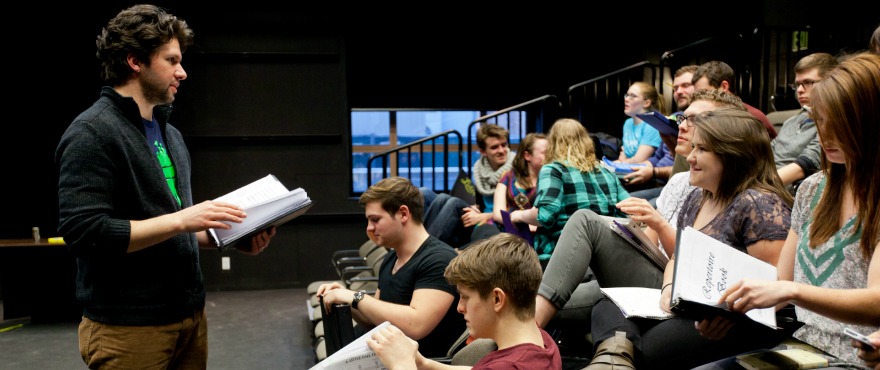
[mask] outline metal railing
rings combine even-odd
[[[618,137],[622,137],[622,128],[624,119],[622,97],[632,83],[639,81],[644,81],[656,85],[660,83],[658,68],[655,64],[649,61],[642,61],[597,77],[573,85],[568,88],[568,108],[571,116],[579,121],[591,132],[605,132]]]
[[[463,171],[470,177],[474,150],[476,126],[488,122],[499,124],[516,137],[509,138],[516,144],[529,132],[544,132],[544,127],[549,125],[558,118],[562,110],[561,104],[555,95],[545,95],[483,116],[469,123],[467,127],[468,132],[466,141],[462,141],[462,135],[456,129],[442,132],[374,154],[367,160],[367,188],[380,179],[390,176],[403,176],[425,187],[426,176],[430,176],[428,187],[437,192],[450,192],[450,175]],[[380,162],[381,170],[380,176],[374,177],[373,171],[375,162]],[[413,168],[413,153],[421,156],[420,165]],[[450,163],[450,156],[457,152],[457,163]],[[442,155],[442,163],[435,163],[438,155]],[[443,186],[438,186],[437,178],[443,178]],[[426,161],[426,153],[430,153],[431,161]],[[437,177],[438,171],[443,177]],[[468,151],[466,156],[461,152]]]
[[[418,173],[420,184],[425,185],[425,168],[431,175],[431,188],[436,191],[441,190],[449,193],[449,175],[450,161],[449,157],[450,149],[450,137],[457,137],[457,143],[458,163],[454,165],[460,172],[462,168],[462,135],[456,130],[448,130],[372,155],[367,162],[367,187],[371,186],[374,181],[372,172],[374,161],[381,161],[381,179],[389,176],[389,169],[391,177],[400,175],[401,163],[400,157],[402,152],[406,151],[406,177],[413,181],[413,173]],[[417,155],[421,155],[420,164],[417,171],[413,171],[413,150],[418,147]],[[444,180],[442,190],[436,187],[437,172],[439,167],[442,172]],[[442,167],[436,166],[436,153],[443,153]],[[431,164],[425,163],[426,153],[430,153]],[[438,151],[438,141],[443,141],[439,145],[442,150]],[[430,150],[425,149],[430,146]]]

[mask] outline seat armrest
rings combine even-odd
[[[372,273],[372,268],[367,266],[350,266],[342,270],[339,277],[343,280],[347,280],[354,277],[359,274],[366,271]]]
[[[364,263],[367,259],[364,257],[357,256],[353,257],[345,257],[341,258],[336,261],[337,265],[344,264],[360,263]]]
[[[346,280],[344,280],[344,283],[349,287],[356,283],[363,283],[365,284],[369,282],[378,282],[378,277],[373,276],[369,276],[363,277],[359,276]]]
[[[338,250],[333,253],[331,257],[331,261],[335,262],[339,260],[340,258],[349,257],[356,257],[360,256],[359,251],[354,249],[347,249],[345,250]]]
[[[353,282],[361,282],[378,281],[379,279],[378,277],[374,276],[357,276],[359,277],[354,277],[346,281]]]
[[[349,267],[358,266],[366,266],[366,258],[362,257],[344,257],[337,261],[335,267],[338,274],[341,274],[344,269]]]

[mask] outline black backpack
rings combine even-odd
[[[612,135],[603,132],[589,133],[594,142],[596,158],[600,161],[603,156],[611,160],[615,160],[619,158],[620,149],[622,146],[622,140]]]

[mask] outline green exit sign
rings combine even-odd
[[[804,51],[808,49],[808,45],[809,37],[808,31],[793,31],[792,38],[792,52]]]

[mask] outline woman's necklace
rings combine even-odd
[[[514,181],[512,185],[513,185],[513,189],[516,194],[514,197],[514,201],[519,209],[520,210],[525,210],[526,206],[528,205],[530,201],[528,196],[522,191],[521,191],[517,185],[517,181]]]

